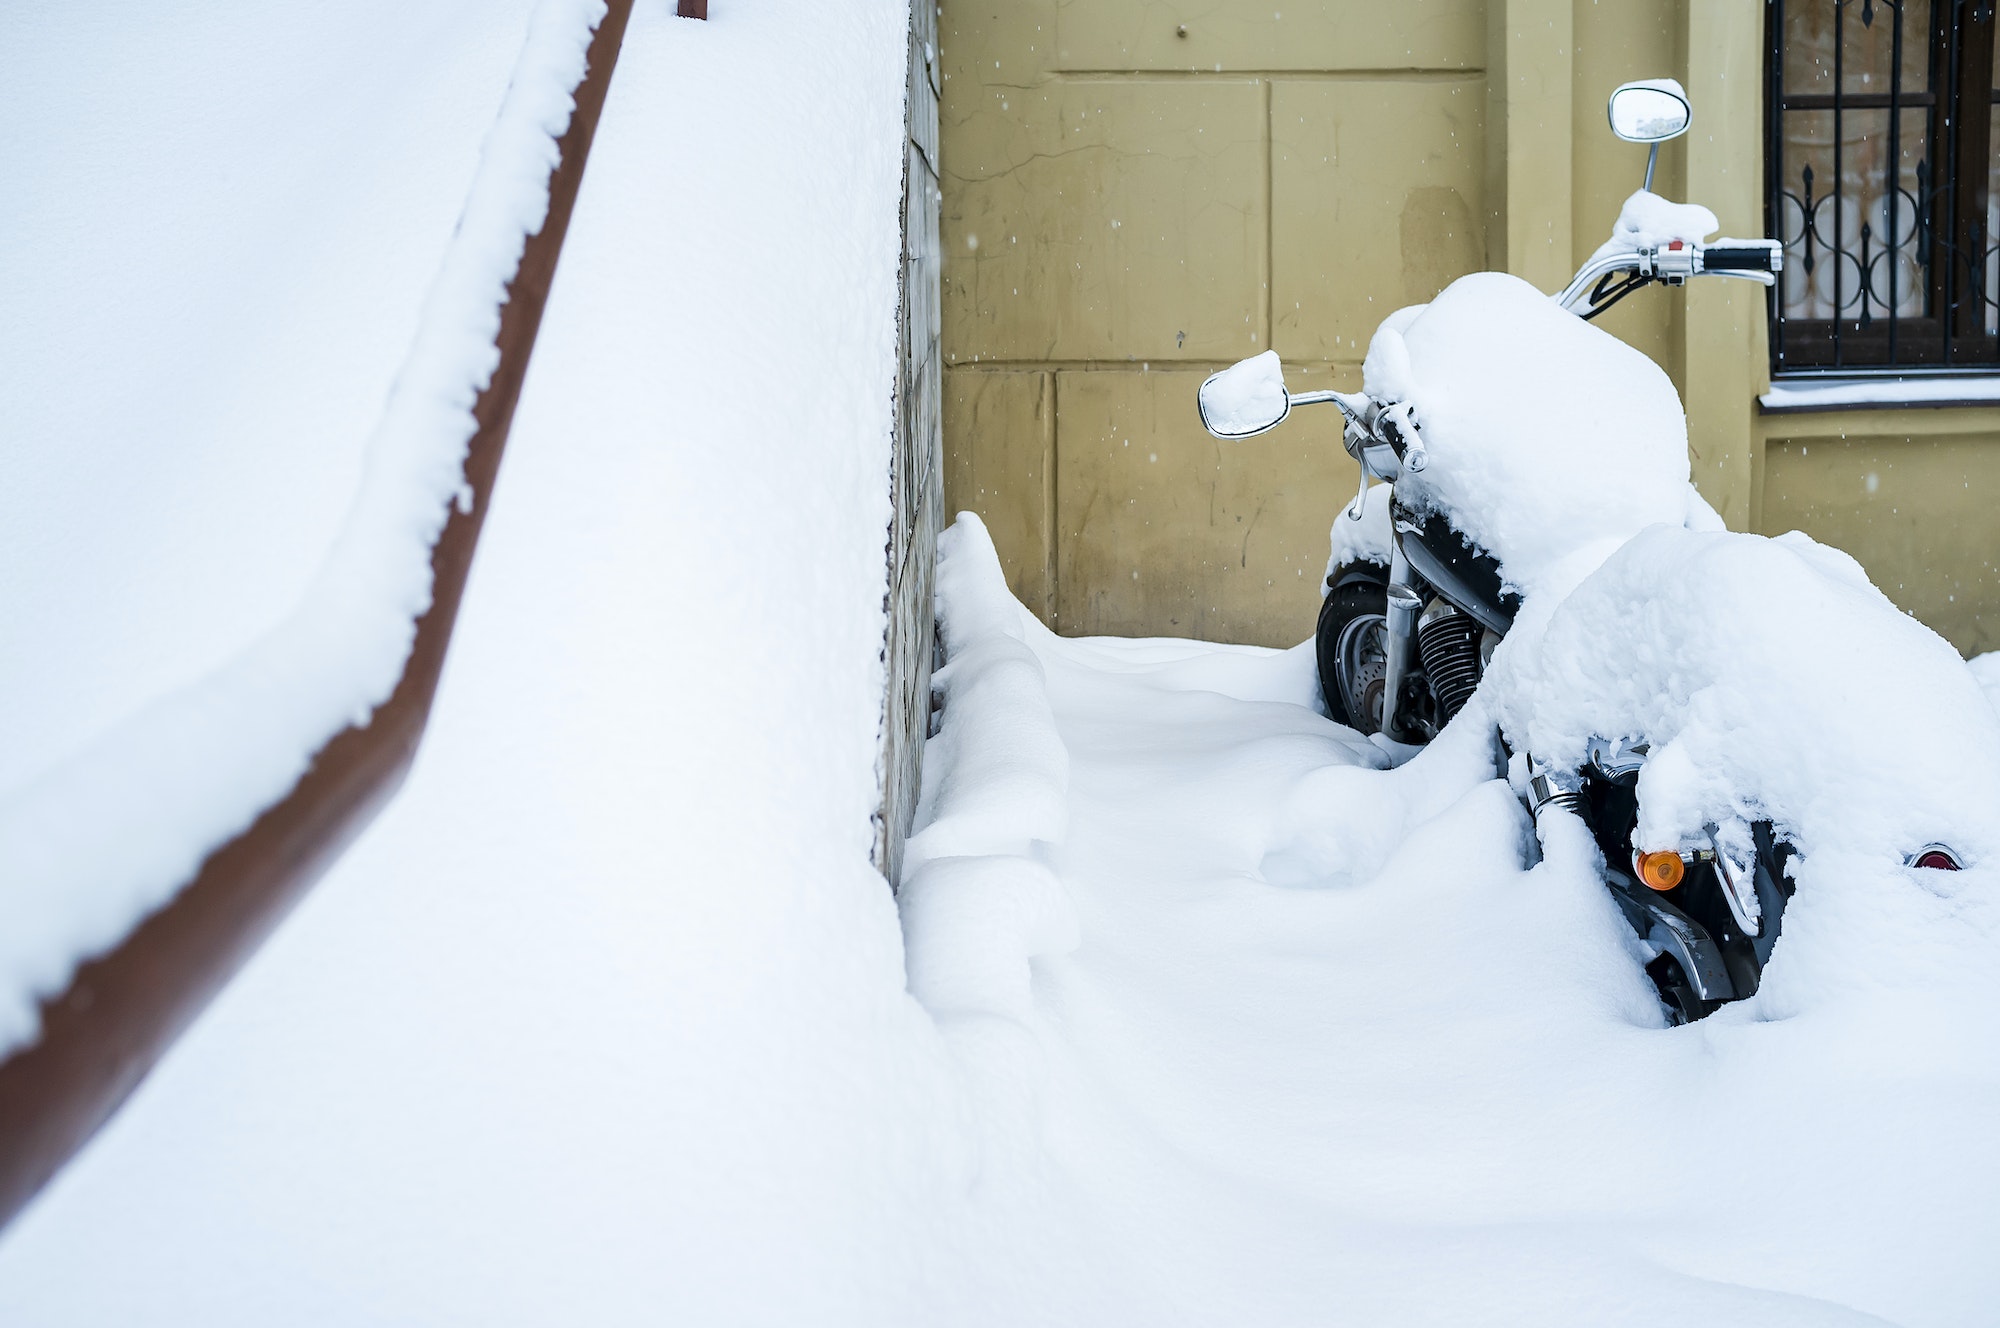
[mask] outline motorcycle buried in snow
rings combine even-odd
[[[1718,226],[1707,208],[1668,202],[1649,192],[1659,145],[1688,131],[1692,109],[1677,82],[1651,79],[1617,88],[1607,108],[1613,133],[1650,148],[1644,188],[1627,201],[1610,238],[1553,298],[1503,274],[1476,274],[1456,281],[1429,304],[1393,313],[1370,342],[1362,392],[1286,392],[1276,352],[1266,352],[1209,378],[1198,395],[1204,427],[1221,439],[1248,438],[1277,426],[1295,406],[1332,404],[1344,418],[1343,444],[1362,469],[1362,490],[1340,523],[1315,636],[1320,683],[1329,715],[1355,729],[1407,745],[1429,743],[1467,704],[1536,585],[1564,585],[1563,567],[1598,561],[1651,524],[1720,531],[1723,523],[1690,486],[1685,420],[1675,388],[1656,364],[1588,322],[1639,288],[1714,276],[1773,284],[1784,257],[1776,240],[1705,240]],[[1604,855],[1606,884],[1652,957],[1647,967],[1671,1021],[1690,1022],[1756,992],[1793,888],[1787,864],[1794,853],[1767,821],[1709,827],[1703,847],[1639,846],[1639,774],[1649,755],[1646,734],[1594,737],[1582,763],[1547,763],[1526,752],[1526,799],[1539,825],[1555,807],[1577,814]],[[1910,855],[1909,865],[1957,870],[1954,852],[1933,843]]]

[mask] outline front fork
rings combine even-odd
[[[1423,606],[1422,596],[1412,587],[1412,569],[1405,555],[1399,535],[1392,540],[1390,579],[1387,594],[1384,689],[1382,733],[1394,741],[1404,741],[1400,703],[1415,651],[1417,622]]]

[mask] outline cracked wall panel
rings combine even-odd
[[[1057,629],[1066,635],[1169,635],[1290,647],[1312,635],[1328,551],[1328,526],[1354,487],[1356,470],[1338,443],[1338,419],[1303,409],[1272,433],[1253,439],[1222,443],[1201,430],[1194,395],[1208,368],[1058,372],[1056,438]],[[1290,374],[1300,387],[1352,382],[1356,372],[1348,367],[1330,375]]]
[[[937,20],[941,78],[941,119],[946,129],[962,114],[960,99],[982,86],[1007,84],[1019,87],[1035,85],[1053,68],[1057,0],[943,0]]]
[[[987,89],[988,108],[954,127],[944,147],[947,205],[944,224],[947,349],[952,361],[1233,359],[1262,349],[1266,237],[1263,87],[1255,80],[1055,81],[1030,90]]]
[[[1382,317],[1405,305],[1427,301],[1453,278],[1485,267],[1484,209],[1484,79],[1469,77],[1449,80],[1276,82],[1272,90],[1272,310],[1274,344],[1287,359],[1359,360]]]
[[[1053,374],[1037,370],[1006,370],[958,365],[946,371],[944,393],[944,500],[947,521],[964,509],[980,515],[991,535],[1012,593],[1047,623],[1053,619],[1054,601],[1049,494],[1053,439]]]
[[[1273,70],[1477,69],[1485,60],[1485,5],[1476,0],[1379,0],[1375,3],[1272,3],[1257,5],[1233,0],[1065,0],[1056,12],[1056,68],[1066,70],[1214,71]]]

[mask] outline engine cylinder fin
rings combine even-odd
[[[1480,674],[1479,647],[1483,627],[1469,615],[1452,608],[1445,612],[1427,612],[1418,629],[1418,652],[1441,713],[1441,722],[1447,722],[1458,714],[1477,686]]]

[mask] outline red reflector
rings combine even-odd
[[[1941,849],[1931,849],[1920,855],[1915,861],[1914,866],[1921,868],[1956,871],[1960,869],[1960,865],[1949,852]]]

